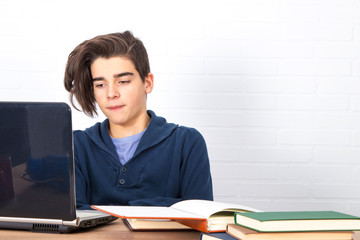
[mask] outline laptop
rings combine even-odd
[[[0,228],[11,229],[20,229],[38,232],[55,232],[66,233],[82,228],[92,227],[113,221],[116,217],[93,210],[76,210],[75,181],[71,116],[71,108],[65,103],[43,102],[0,102]]]

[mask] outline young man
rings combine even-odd
[[[77,46],[69,55],[64,78],[65,88],[69,91],[72,105],[74,96],[84,112],[90,116],[97,114],[96,104],[107,118],[104,122],[98,123],[84,131],[74,131],[74,146],[75,154],[77,207],[81,209],[89,209],[91,204],[104,205],[148,205],[169,206],[178,201],[188,199],[213,199],[212,183],[206,144],[200,133],[194,129],[167,123],[165,119],[156,115],[146,107],[147,94],[152,92],[154,81],[154,77],[150,70],[147,52],[142,42],[133,36],[131,32],[102,35],[86,41]]]

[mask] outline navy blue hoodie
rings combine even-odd
[[[169,123],[163,118],[156,116],[154,112],[148,111],[151,121],[138,146],[132,158],[124,166],[120,162],[115,147],[109,135],[109,120],[99,123],[83,131],[74,131],[74,140],[76,179],[76,200],[78,209],[89,209],[91,204],[98,205],[142,205],[169,206],[181,200],[190,199],[198,199],[213,200],[212,183],[208,155],[205,141],[202,136],[197,130]]]

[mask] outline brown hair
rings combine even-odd
[[[129,58],[134,64],[142,80],[145,81],[145,77],[150,73],[150,67],[147,52],[141,40],[135,38],[129,30],[122,33],[113,33],[104,35],[100,35],[85,41],[78,45],[69,55],[65,70],[64,83],[66,90],[70,92],[70,100],[74,108],[78,109],[74,103],[74,96],[85,114],[91,116],[97,115],[96,106],[96,102],[93,91],[93,85],[92,76],[90,68],[91,64],[99,57],[108,58],[116,56],[121,56]]]

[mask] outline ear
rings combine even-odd
[[[152,73],[148,73],[148,74],[145,78],[144,80],[145,92],[147,94],[151,93],[153,89],[154,83],[154,75]]]

